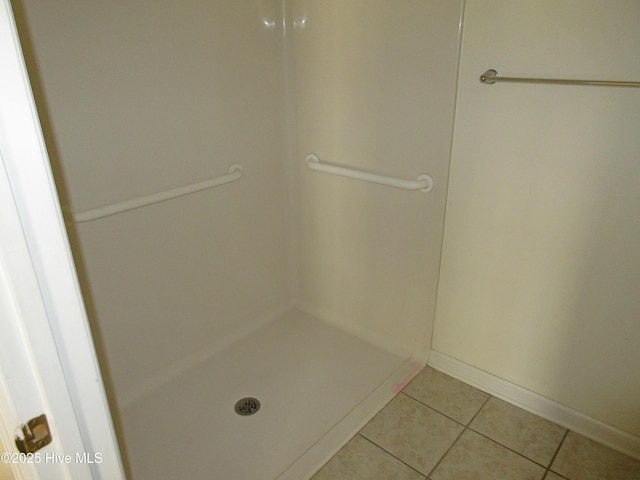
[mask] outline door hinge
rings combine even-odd
[[[52,440],[46,416],[47,415],[43,414],[28,421],[26,425],[23,424],[18,427],[21,431],[21,435],[17,434],[15,438],[15,443],[18,449],[22,453],[31,453],[39,450],[50,443]]]

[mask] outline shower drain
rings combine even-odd
[[[260,403],[258,399],[251,397],[246,397],[237,401],[234,408],[236,413],[240,415],[245,416],[251,415],[257,412],[260,408]]]

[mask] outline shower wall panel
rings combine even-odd
[[[73,225],[72,230],[87,305],[92,311],[93,328],[106,355],[115,391],[122,400],[142,382],[201,348],[234,335],[270,313],[283,308],[290,302],[286,248],[288,187],[284,176],[284,94],[281,1],[219,2],[192,0],[177,2],[89,2],[78,0],[47,2],[24,0],[14,4],[61,197],[76,212],[135,198],[226,174],[231,164],[241,163],[244,177],[238,182],[110,217]]]
[[[298,197],[299,302],[304,308],[329,321],[378,342],[424,358],[429,347],[440,253],[444,207],[452,131],[462,2],[445,0],[406,0],[393,2],[376,0],[326,1],[295,0],[291,2],[292,42],[295,76]],[[431,193],[404,190],[311,171],[305,164],[305,157],[313,151],[324,161],[398,178],[415,180],[419,174],[429,173],[436,184]]]
[[[138,2],[122,5],[65,0],[53,3],[16,0],[15,5],[61,198],[75,213],[226,174],[231,163],[243,165],[243,179],[214,189],[70,227],[76,257],[99,348],[104,352],[119,401],[127,401],[199,350],[234,337],[292,303],[325,320],[389,348],[425,360],[431,339],[453,121],[462,1],[313,1]],[[409,180],[428,172],[436,182],[432,192],[407,191],[309,171],[303,159],[313,151],[324,161]]]

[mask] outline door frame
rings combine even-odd
[[[52,445],[44,448],[75,456],[77,452],[93,459],[98,452],[102,461],[89,464],[74,462],[67,466],[68,476],[59,473],[44,478],[83,478],[125,479],[122,462],[110,412],[55,186],[9,0],[0,0],[0,63],[4,70],[0,78],[0,178],[2,218],[12,224],[0,236],[0,287],[4,286],[7,293],[3,313],[13,311],[14,315],[3,315],[2,323],[24,339],[20,377],[12,376],[17,363],[1,357],[0,369],[13,404],[18,415],[32,407],[44,408],[55,436]],[[40,396],[23,387],[30,383],[40,392]],[[31,380],[27,380],[28,371],[32,372]],[[35,469],[43,472],[44,464]]]

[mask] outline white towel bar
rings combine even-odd
[[[229,169],[228,174],[192,184],[145,196],[97,208],[79,212],[71,212],[71,217],[74,223],[82,223],[117,214],[193,193],[239,180],[242,175],[242,167],[237,164],[233,164]]]
[[[417,180],[405,180],[352,169],[320,162],[319,156],[310,153],[306,158],[307,164],[312,170],[337,175],[389,186],[410,190],[419,190],[426,193],[430,192],[433,188],[433,179],[428,174],[422,174],[417,177]]]

